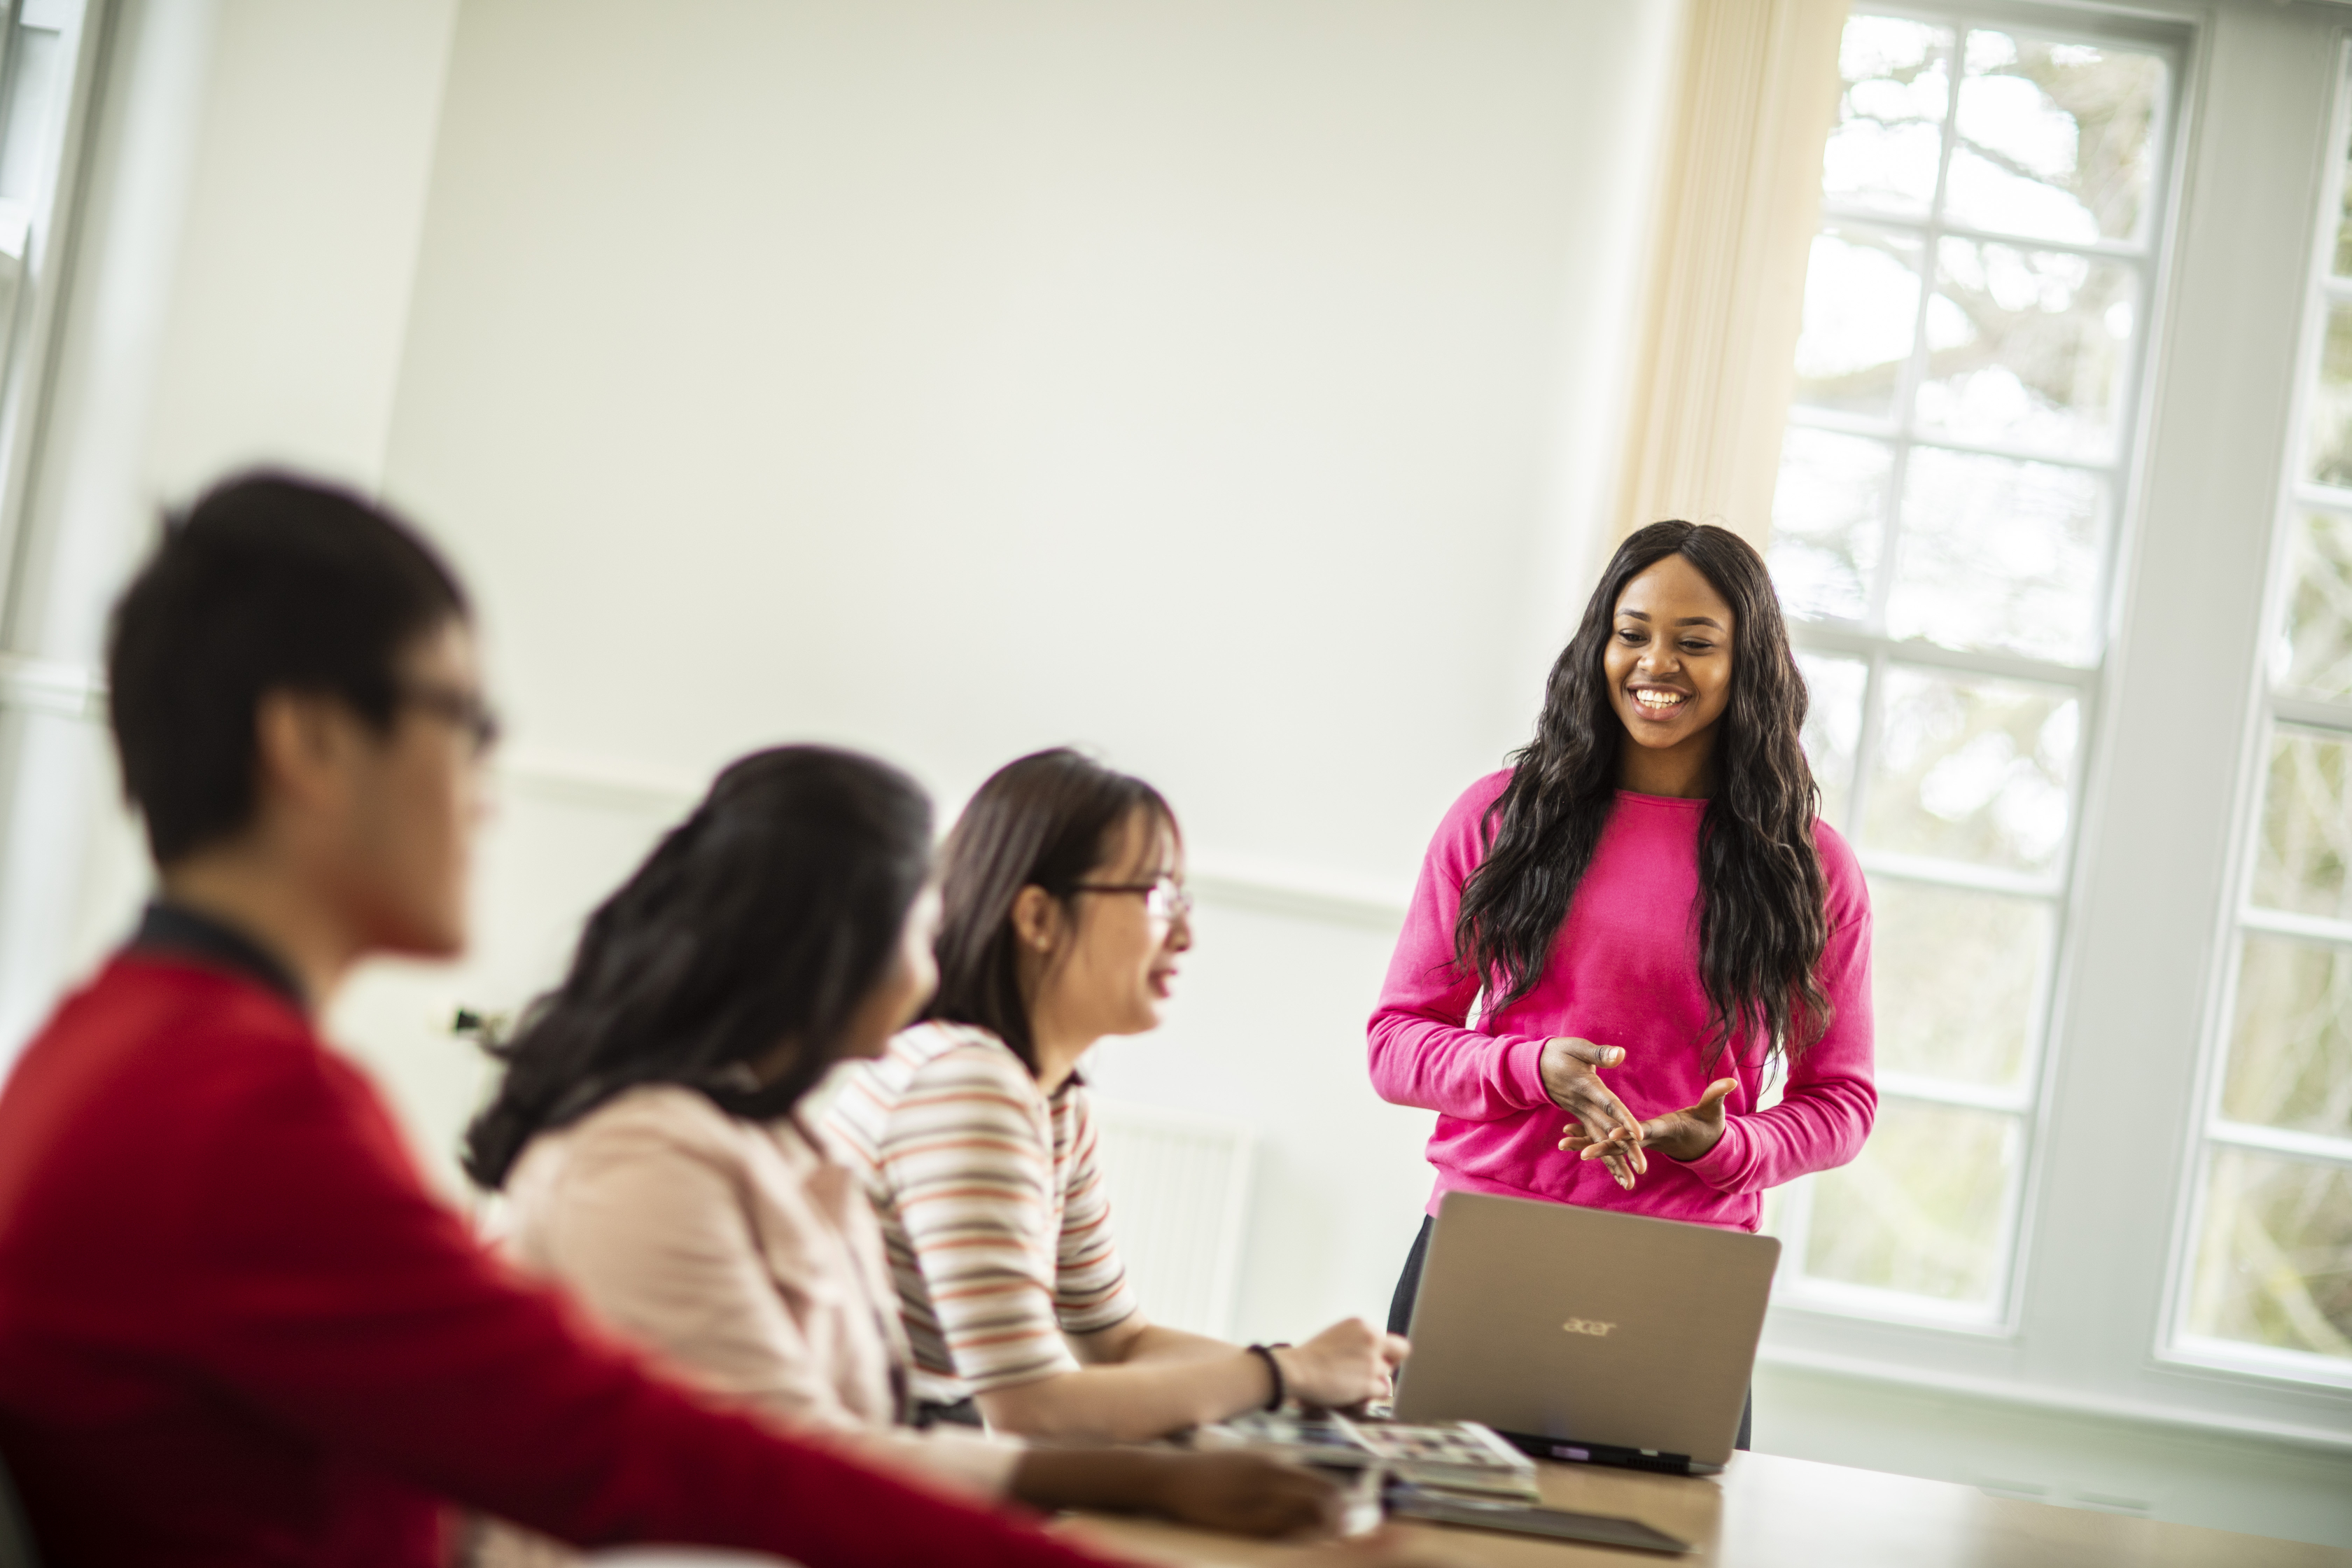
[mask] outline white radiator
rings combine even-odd
[[[1143,1309],[1152,1321],[1219,1338],[1229,1338],[1238,1289],[1255,1139],[1248,1129],[1220,1121],[1097,1100],[1094,1108],[1111,1206],[1111,1226]]]

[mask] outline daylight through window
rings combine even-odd
[[[2305,413],[2280,531],[2284,559],[2273,615],[2266,714],[2256,761],[2260,774],[2221,1028],[2176,1344],[2191,1354],[2264,1370],[2352,1383],[2352,184],[2339,164],[2323,209],[2325,246],[2314,267],[2302,404]],[[2347,146],[2352,93],[2340,89],[2336,146]]]
[[[1771,558],[1813,697],[1807,738],[1829,820],[1853,841],[1869,875],[1875,917],[1874,995],[1882,1109],[1875,1134],[1853,1165],[1790,1186],[1769,1215],[1786,1243],[1780,1297],[1798,1304],[1962,1322],[2004,1317],[2069,880],[2091,707],[2097,690],[2156,251],[2174,70],[2163,52],[2052,26],[2026,29],[1923,12],[1852,16],[1843,36],[1843,97],[1823,162],[1822,219],[1810,258],[1795,393],[1775,499]]]

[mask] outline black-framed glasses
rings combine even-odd
[[[1169,923],[1188,919],[1193,908],[1192,900],[1181,879],[1172,874],[1165,874],[1150,882],[1082,882],[1075,885],[1078,890],[1138,894],[1145,897],[1147,912],[1152,919]]]
[[[494,748],[503,731],[498,715],[478,693],[452,687],[419,682],[402,684],[394,692],[400,705],[417,708],[455,727],[466,737],[473,756],[478,759]]]

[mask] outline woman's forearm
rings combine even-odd
[[[1135,1365],[1150,1363],[1163,1365],[1210,1361],[1231,1357],[1238,1347],[1223,1341],[1153,1323],[1144,1330],[1118,1360],[1121,1364]]]
[[[1407,1007],[1391,1005],[1386,998],[1368,1029],[1368,1068],[1374,1090],[1388,1101],[1467,1121],[1492,1122],[1547,1103],[1538,1066],[1544,1041],[1541,1037],[1496,1037],[1462,1027],[1460,1020],[1433,1017]]]
[[[1013,1471],[1007,1489],[1012,1497],[1040,1510],[1087,1509],[1109,1511],[1125,1511],[1153,1507],[1162,1480],[1158,1465],[1166,1456],[1148,1450],[1047,1447],[1024,1449]]]
[[[1092,1437],[1118,1441],[1148,1440],[1264,1405],[1272,1394],[1271,1377],[1261,1357],[1226,1346],[1222,1356],[1149,1360],[1088,1367],[977,1394],[977,1401],[992,1428],[1025,1437]]]

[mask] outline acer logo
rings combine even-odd
[[[1576,1318],[1570,1318],[1561,1325],[1565,1331],[1596,1337],[1606,1337],[1616,1325],[1612,1322]]]

